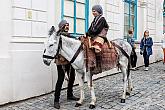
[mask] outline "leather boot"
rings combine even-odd
[[[74,96],[67,96],[67,100],[79,101],[78,100],[80,99],[78,98],[73,95]]]
[[[60,105],[59,102],[54,102],[54,108],[59,109],[60,109]]]

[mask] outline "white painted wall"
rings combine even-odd
[[[9,50],[10,50],[10,42],[12,29],[11,24],[12,26],[11,17],[11,0],[4,0],[6,1],[1,1],[0,6],[0,14],[1,12],[0,21],[0,98],[0,104],[6,103],[7,102],[13,99],[12,95],[13,97],[12,90],[12,78],[11,65],[11,58]],[[5,9],[5,13],[4,11]]]
[[[23,33],[18,36],[14,34],[12,38],[11,48],[11,52],[12,60],[11,66],[13,85],[12,84],[13,92],[13,100],[10,101],[16,101],[32,97],[51,92],[54,88],[54,84],[57,78],[57,72],[56,74],[55,64],[53,64],[49,67],[45,66],[42,61],[42,53],[43,53],[45,37],[47,37],[48,30],[49,30],[51,26],[56,24],[59,20],[56,20],[56,19],[58,15],[56,15],[60,10],[55,9],[57,4],[59,6],[60,2],[56,2],[51,0],[42,0],[42,4],[40,0],[32,1],[32,5],[28,5],[28,9],[25,9],[26,14],[28,14],[27,10],[28,11],[32,12],[31,18],[28,18],[27,16],[21,18],[23,18],[23,20],[17,19],[19,18],[14,19],[14,24],[16,20],[18,22],[23,22],[20,24],[24,24],[25,22],[29,22],[29,29],[27,37],[26,37],[22,35],[26,35]],[[17,24],[14,26],[19,29],[21,29],[17,27],[21,25]],[[21,30],[21,31],[26,32],[27,29],[23,28],[25,29]],[[31,1],[27,1],[27,4],[31,3]],[[16,6],[20,4],[15,2]],[[19,2],[21,1],[16,1]]]
[[[52,73],[50,68],[45,66],[42,61],[42,50],[43,46],[42,44],[34,43],[35,44],[27,43],[12,43],[12,52],[11,50],[12,56],[12,64],[11,62],[12,68],[12,74],[13,86],[12,84],[13,90],[13,101],[15,101],[28,98],[29,97],[38,96],[36,95],[47,93],[51,91],[52,91]]]
[[[54,81],[56,81],[57,77],[55,66],[49,67],[45,66],[42,61],[43,43],[45,39],[47,32],[51,25],[55,25],[56,19],[55,20],[55,5],[57,5],[57,2],[50,0],[46,0],[46,4],[44,2],[45,0],[42,1],[41,5],[36,1],[31,5],[31,0],[27,0],[23,2],[19,0],[13,0],[11,3],[11,0],[7,0],[5,1],[1,1],[0,8],[1,12],[0,21],[0,52],[1,50],[0,57],[0,98],[0,104],[4,104],[4,103],[16,101],[36,96],[47,93],[52,91],[54,87]],[[32,14],[30,19],[27,14],[29,9]],[[45,28],[45,33],[40,26]],[[58,12],[61,10],[57,10],[56,12]]]

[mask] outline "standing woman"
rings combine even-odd
[[[145,69],[143,70],[148,71],[149,69],[149,58],[151,54],[152,56],[152,49],[153,41],[151,37],[149,36],[149,32],[147,29],[144,33],[144,35],[142,39],[141,38],[140,47],[140,54],[143,55],[145,67]]]
[[[131,61],[132,70],[136,70],[137,56],[135,51],[136,47],[135,45],[135,41],[133,37],[134,36],[133,31],[134,30],[129,29],[131,30],[128,30],[127,42],[131,45],[132,49],[131,56],[130,55]]]
[[[165,64],[165,32],[163,35],[163,39],[161,40],[162,44],[163,54],[163,64]]]

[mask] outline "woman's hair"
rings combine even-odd
[[[129,29],[128,32],[128,34],[133,34],[133,30]]]
[[[146,32],[150,33],[148,32],[150,31],[146,30],[144,32],[144,37],[146,37],[145,34]]]

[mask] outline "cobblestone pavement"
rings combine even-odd
[[[110,76],[105,77],[94,81],[95,85],[95,90],[97,98],[97,101],[95,110],[165,110],[165,65],[163,65],[161,61],[157,63],[151,64],[150,67],[149,71],[144,71],[144,67],[140,67],[139,70],[135,71],[131,71],[132,75],[134,88],[130,96],[127,97],[126,102],[127,103],[120,103],[120,98],[122,94],[122,74],[118,74]],[[55,110],[53,107],[53,93],[39,97],[23,101],[16,103],[10,104],[3,106],[0,107],[0,110]],[[86,89],[84,104],[80,107],[78,108],[74,107],[75,103],[74,101],[69,101],[69,103],[66,99],[66,90],[62,91],[61,99],[60,104],[61,102],[61,110],[86,110],[90,109],[88,108],[90,101],[90,93],[88,87],[87,89],[87,84],[85,84],[85,91]],[[76,96],[79,96],[79,89],[77,85],[75,88],[74,86],[74,92]]]

